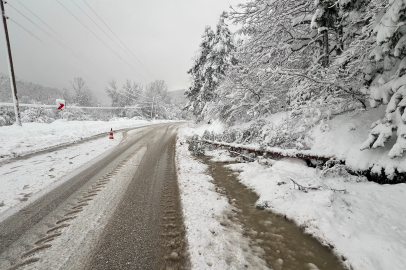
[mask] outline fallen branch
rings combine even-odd
[[[324,188],[320,186],[316,187],[306,187],[301,185],[292,179],[289,179],[293,182],[295,190],[296,186],[299,188],[297,189],[306,193],[310,190],[319,190],[319,191],[323,189]],[[328,189],[333,191],[334,192],[343,192],[345,194],[348,192],[344,189],[345,190],[340,190],[329,188]],[[279,186],[279,183],[278,184]]]
[[[293,182],[294,186],[294,190],[295,189],[297,185],[298,189],[298,190],[303,191],[307,193],[309,189],[310,190],[319,190],[321,189],[320,185],[319,187],[305,187],[299,184],[295,181],[293,179],[289,179]]]
[[[276,156],[281,157],[287,157],[292,158],[307,159],[320,160],[325,162],[332,159],[335,159],[335,157],[324,156],[320,156],[308,153],[295,151],[289,154],[289,150],[279,149],[274,149],[270,150],[270,149],[261,150],[244,146],[239,145],[237,146],[230,144],[226,143],[222,143],[211,141],[205,140],[201,140],[198,142],[214,145],[218,147],[223,147],[227,148],[231,151],[246,151],[250,153],[255,153],[260,155],[264,155],[264,154]]]
[[[255,159],[250,157],[234,151],[230,150],[229,151],[230,153],[238,155],[244,158],[248,159],[252,161],[255,161]]]

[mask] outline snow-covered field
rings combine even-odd
[[[110,132],[111,127],[115,131],[123,129],[149,125],[169,121],[159,121],[135,120],[119,118],[113,121],[75,121],[57,120],[50,124],[38,123],[24,123],[22,127],[14,125],[0,127],[0,162],[11,158],[37,152],[43,150],[80,141],[97,135]]]

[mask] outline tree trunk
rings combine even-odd
[[[344,49],[343,38],[343,27],[341,24],[338,28],[337,35],[337,40],[336,51],[336,55],[341,55]]]
[[[324,31],[323,38],[324,54],[323,68],[324,67],[328,67],[329,65],[329,45],[328,34],[328,30]]]

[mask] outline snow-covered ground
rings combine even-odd
[[[0,166],[0,176],[1,180],[0,191],[0,205],[4,205],[0,209],[0,213],[28,199],[32,196],[50,185],[59,181],[62,177],[105,152],[118,145],[122,138],[122,133],[115,133],[115,140],[109,140],[108,137],[91,140],[82,144],[74,145],[49,153],[40,154],[27,159],[22,159]]]
[[[406,184],[382,185],[365,181],[366,178],[334,176],[322,177],[319,170],[307,167],[305,162],[295,159],[284,159],[269,162],[272,166],[256,162],[227,165],[232,169],[239,173],[239,178],[243,184],[255,191],[260,197],[256,204],[271,211],[285,216],[293,221],[307,233],[313,236],[326,245],[333,246],[333,252],[344,259],[347,267],[356,270],[369,270],[406,269],[406,206],[405,202],[406,190]],[[355,130],[366,130],[369,123],[362,116],[358,121],[346,122],[346,115],[330,122],[331,133],[325,133],[328,137],[323,140],[334,139],[333,135],[350,133],[351,140],[346,140],[347,145],[343,150],[345,138],[337,137],[336,145],[325,143],[318,149],[329,151],[337,150],[336,154],[352,158],[350,154],[356,152],[350,147],[361,143],[361,137]],[[195,214],[188,214],[188,204],[193,202],[186,202],[185,212],[186,220],[190,218],[197,219],[199,215],[198,208],[210,210],[213,206],[218,207],[219,203],[215,196],[211,198],[205,194],[212,194],[209,176],[192,177],[192,172],[204,172],[204,165],[203,164],[189,165],[189,172],[184,169],[180,169],[180,183],[184,185],[185,178],[190,181],[189,188],[182,187],[187,194],[194,192],[192,197],[200,201],[200,197],[205,197],[203,206],[195,203]],[[188,240],[197,243],[192,245],[192,256],[194,245],[203,246],[209,235],[204,237],[191,232]],[[208,153],[217,161],[224,161],[232,159],[223,151],[216,150]],[[291,179],[306,187],[319,187],[319,190],[311,190],[306,193],[295,188]],[[202,129],[187,128],[182,132],[188,134],[201,133]],[[373,154],[368,160],[378,160],[377,154]],[[204,225],[199,228],[205,228],[211,225],[199,220]],[[196,260],[202,260],[200,256],[191,257]],[[187,156],[186,150],[183,151],[182,156]],[[190,164],[196,162],[189,157]],[[363,152],[356,155],[364,155],[368,152]],[[332,191],[337,190],[347,190],[344,192]],[[384,162],[385,158],[381,158],[379,162]],[[214,129],[221,129],[218,124]],[[179,163],[188,164],[186,160]],[[371,152],[380,150],[368,150]]]
[[[24,123],[22,127],[14,125],[0,127],[0,162],[15,157],[37,152],[43,150],[80,141],[97,135],[110,132],[111,127],[115,131],[123,129],[160,123],[165,121],[155,120],[157,121],[137,120],[117,118],[115,121],[75,121],[57,120],[50,124],[38,123]]]
[[[385,114],[385,105],[377,108],[373,108],[368,111],[362,111],[355,115],[351,113],[336,116],[326,123],[329,125],[327,130],[323,132],[319,125],[314,128],[312,134],[314,139],[311,150],[317,153],[321,153],[327,155],[335,156],[339,159],[345,160],[347,166],[355,170],[365,170],[372,167],[374,172],[381,173],[381,169],[384,169],[386,174],[390,177],[396,168],[400,172],[406,172],[406,155],[400,158],[391,159],[388,154],[396,141],[396,134],[386,143],[384,147],[379,147],[375,149],[359,150],[368,137],[372,123],[379,119],[383,118]]]
[[[178,179],[182,206],[186,229],[186,235],[188,242],[192,269],[267,269],[265,261],[259,258],[249,246],[249,240],[243,236],[243,232],[242,227],[236,224],[227,226],[223,226],[219,223],[227,219],[227,213],[231,212],[233,208],[228,202],[226,197],[216,192],[212,177],[206,174],[207,166],[194,159],[190,154],[188,150],[188,146],[185,142],[186,136],[191,133],[188,127],[179,129],[177,153]]]
[[[316,170],[308,167],[299,161],[291,159],[276,161],[272,167],[261,165],[258,162],[228,165],[233,169],[240,172],[239,178],[243,184],[253,189],[261,197],[256,203],[276,213],[284,215],[323,243],[334,246],[333,252],[346,258],[345,264],[359,270],[365,269],[372,270],[397,269],[406,269],[406,209],[405,199],[406,193],[406,184],[388,185],[381,185],[371,182],[357,182],[355,177],[348,178],[340,177],[320,177]],[[321,187],[321,190],[305,192],[294,189],[292,179],[304,187]],[[336,192],[330,189],[341,190],[345,189],[348,193]]]
[[[375,149],[369,149],[361,151],[361,147],[368,137],[371,126],[376,120],[384,117],[385,113],[385,106],[381,106],[377,108],[372,108],[367,111],[357,111],[335,116],[330,120],[315,126],[310,131],[307,141],[311,149],[299,151],[307,154],[332,157],[345,161],[347,166],[355,171],[358,170],[365,170],[372,168],[373,172],[380,174],[383,169],[387,176],[391,178],[396,170],[401,173],[406,171],[406,156],[391,159],[388,154],[396,141],[396,134],[386,143],[384,147],[379,147]],[[226,128],[224,125],[214,120],[213,124],[203,124],[196,126],[192,133],[202,136],[205,130],[212,131],[220,135]],[[270,116],[265,119],[274,125],[278,125],[282,119],[286,117],[286,113],[281,112]],[[241,129],[249,127],[254,121],[230,128],[236,128]],[[283,150],[287,153],[296,153],[295,149]],[[255,148],[259,146],[254,144],[248,144],[247,146]],[[276,150],[272,148],[269,150]]]

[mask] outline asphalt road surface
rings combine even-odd
[[[186,247],[185,234],[179,196],[175,159],[176,135],[177,127],[181,124],[162,124],[139,129],[134,133],[126,132],[122,141],[118,146],[103,156],[72,173],[72,177],[43,196],[36,199],[6,218],[0,216],[0,269],[185,269],[189,269],[189,261]]]

